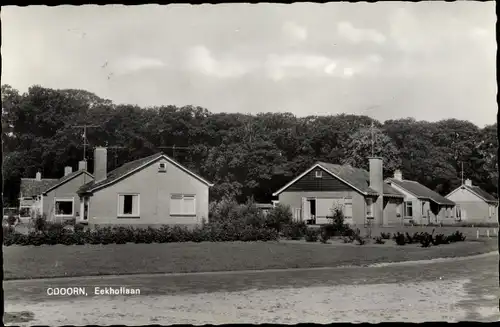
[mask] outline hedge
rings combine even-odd
[[[204,226],[192,229],[176,226],[162,226],[158,228],[108,227],[91,230],[83,230],[77,229],[73,231],[68,229],[55,227],[41,231],[32,231],[27,234],[22,234],[7,226],[3,227],[3,243],[5,246],[16,245],[32,245],[36,246],[62,244],[68,245],[101,244],[150,243],[193,242],[257,241],[272,241],[278,239],[278,234],[275,230],[260,228],[256,228],[249,226],[239,229],[229,226],[221,224],[208,224]]]

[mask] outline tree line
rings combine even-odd
[[[229,197],[244,202],[249,196],[258,201],[270,201],[271,194],[317,161],[345,164],[368,169],[368,158],[372,153],[372,134],[374,142],[373,153],[384,158],[384,176],[391,177],[395,169],[401,169],[405,179],[415,180],[444,195],[461,184],[461,173],[463,164],[463,176],[492,194],[497,195],[498,168],[497,163],[497,123],[481,128],[468,121],[449,119],[436,122],[419,121],[409,118],[380,122],[364,115],[341,114],[337,115],[297,117],[290,113],[266,113],[254,115],[238,113],[213,113],[199,106],[162,106],[142,108],[136,105],[116,104],[87,91],[72,89],[57,90],[34,85],[24,94],[8,85],[2,85],[2,125],[4,205],[16,205],[21,177],[33,177],[39,169],[46,178],[61,178],[65,166],[70,165],[76,168],[83,155],[83,129],[74,126],[86,124],[95,126],[87,130],[87,139],[90,146],[108,146],[108,171],[129,161],[162,151],[215,184],[210,193],[211,201]],[[92,151],[87,151],[89,171],[93,170]]]

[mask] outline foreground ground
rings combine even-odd
[[[139,324],[274,323],[294,324],[304,322],[324,323],[341,321],[362,322],[402,321],[407,322],[438,321],[498,321],[498,254],[486,256],[423,264],[403,264],[375,267],[338,268],[318,270],[296,270],[267,272],[221,273],[146,276],[96,277],[69,279],[10,281],[4,282],[6,323],[17,325],[31,325],[38,324],[51,325],[116,324],[135,325]],[[97,286],[126,286],[141,289],[141,295],[49,297],[46,292],[47,287],[65,287],[83,286],[90,290]]]
[[[52,277],[87,276],[150,273],[171,273],[250,270],[288,268],[335,267],[355,265],[364,265],[383,262],[409,261],[436,258],[472,255],[497,250],[497,239],[486,241],[459,242],[452,244],[422,248],[418,245],[396,246],[392,240],[383,245],[368,244],[361,246],[353,244],[330,244],[295,242],[261,242],[193,243],[100,245],[13,246],[3,247],[4,267],[4,280]]]

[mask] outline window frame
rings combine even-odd
[[[59,197],[61,198],[55,197],[54,200],[54,216],[57,217],[71,217],[75,216],[75,204],[74,197]],[[70,214],[57,214],[56,207],[56,203],[58,202],[71,202],[72,204],[72,213]]]
[[[374,203],[373,198],[369,197],[367,197],[365,202],[366,204],[366,217],[369,218],[374,218]],[[370,209],[370,213],[369,211],[368,209]]]
[[[158,172],[165,172],[167,171],[167,167],[166,163],[162,162],[158,163]]]
[[[413,218],[413,201],[405,201],[404,204],[404,217],[407,218]],[[411,209],[411,215],[408,215],[408,207],[412,208]],[[410,206],[407,205],[410,204]]]
[[[197,214],[197,202],[196,195],[194,194],[187,194],[172,193],[170,194],[169,209],[169,215],[172,216],[195,217]],[[184,199],[187,198],[193,198],[194,204],[194,212],[192,213],[183,213],[185,212],[178,213],[172,212],[172,204],[173,196],[181,196],[182,198],[176,200],[181,200],[181,210],[184,210]]]
[[[118,193],[117,196],[117,217],[120,218],[140,218],[140,193]],[[128,195],[133,196],[137,196],[137,213],[134,213],[133,206],[132,209],[132,214],[125,214],[120,212],[120,197],[124,197]]]
[[[315,178],[321,179],[323,176],[323,171],[321,170],[316,170],[315,173]]]

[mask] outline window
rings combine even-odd
[[[74,202],[72,198],[70,199],[55,199],[55,215],[58,216],[73,216],[74,214]]]
[[[172,194],[170,201],[170,215],[196,215],[196,204],[195,197],[196,196],[192,195]]]
[[[373,199],[371,198],[367,198],[366,201],[367,206],[367,210],[366,213],[367,217],[373,217]]]
[[[423,217],[426,217],[425,206],[425,202],[422,202],[421,205],[421,213]]]
[[[456,208],[456,216],[457,220],[460,220],[461,218],[461,209],[459,205],[457,205]]]
[[[405,204],[405,217],[413,217],[412,202],[410,201],[406,201]]]
[[[140,214],[140,199],[139,194],[118,194],[118,217],[138,217]]]
[[[322,178],[322,171],[321,170],[317,170],[315,173],[315,177],[318,178]]]
[[[159,163],[158,170],[160,172],[166,172],[167,168],[166,170],[166,164],[164,163]]]
[[[344,217],[347,218],[352,218],[352,199],[348,198],[349,199],[345,199],[344,206]]]
[[[490,205],[489,206],[489,218],[493,218],[492,217],[494,214],[494,206]]]

